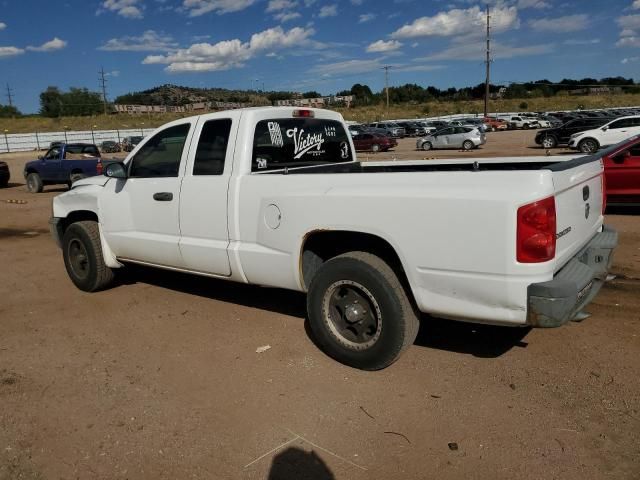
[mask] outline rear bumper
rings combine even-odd
[[[618,234],[614,229],[605,226],[602,232],[596,234],[591,241],[560,270],[551,281],[533,284],[529,285],[527,293],[527,324],[536,327],[557,327],[566,323],[591,302],[605,282],[613,257],[613,252],[618,243]]]

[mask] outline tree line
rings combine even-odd
[[[153,105],[181,105],[193,102],[189,98],[193,95],[202,95],[211,99],[218,96],[222,101],[239,102],[249,102],[259,96],[272,102],[294,98],[295,93],[280,91],[271,92],[216,89],[203,89],[167,85],[144,91],[126,94],[116,98],[114,103]],[[640,84],[635,83],[633,79],[621,77],[607,77],[602,79],[584,78],[579,80],[565,79],[558,82],[552,82],[546,79],[522,83],[513,83],[506,87],[490,84],[490,94],[499,94],[504,98],[520,98],[551,97],[583,88],[600,87],[621,87],[625,93],[640,93]],[[65,92],[54,86],[49,86],[40,96],[40,115],[47,117],[98,115],[104,112],[104,106],[101,94],[84,88],[71,88]],[[434,101],[452,101],[482,99],[485,93],[484,82],[470,87],[457,88],[453,87],[443,89],[432,86],[424,87],[415,83],[409,83],[404,85],[389,87],[389,101],[394,104],[411,103],[426,103]],[[353,95],[355,98],[353,106],[375,105],[386,101],[386,93],[384,89],[374,93],[368,85],[356,83],[350,89],[337,92],[339,96]],[[0,118],[20,116],[18,109],[12,106],[0,105]],[[315,90],[302,93],[302,98],[313,98],[323,96]]]

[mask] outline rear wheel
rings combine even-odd
[[[38,193],[42,192],[43,188],[43,183],[41,178],[38,173],[31,173],[27,175],[26,181],[27,189],[30,193]]]
[[[373,144],[371,148],[374,153],[376,153],[380,151],[380,146],[377,144]]]
[[[473,149],[474,148],[474,144],[473,142],[469,140],[465,140],[462,145],[462,149],[466,151],[469,151]]]
[[[81,290],[91,292],[105,288],[111,283],[114,277],[113,271],[105,264],[102,249],[98,224],[94,221],[82,221],[71,224],[65,231],[62,244],[64,261],[67,272],[73,283]]]
[[[428,142],[423,142],[421,146],[422,148],[422,150],[427,151],[431,150],[433,146],[432,146],[431,142],[426,141]]]
[[[311,282],[307,298],[307,305],[310,327],[319,345],[328,355],[346,365],[365,370],[376,370],[384,368],[393,363],[407,347],[414,342],[419,326],[419,320],[401,283],[392,268],[380,258],[367,252],[350,252],[331,259],[323,264]]]
[[[557,146],[557,141],[555,137],[551,136],[545,136],[542,141],[542,146],[547,149],[554,148]]]
[[[598,150],[599,146],[597,141],[593,139],[585,139],[581,141],[580,141],[578,145],[578,147],[579,151],[583,153],[590,154],[595,152]]]

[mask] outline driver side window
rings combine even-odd
[[[130,177],[154,178],[157,177],[177,177],[184,147],[190,127],[189,123],[170,127],[158,133],[146,142],[132,159],[129,174]]]
[[[56,160],[60,158],[60,149],[57,147],[50,149],[47,153],[44,158],[50,160]]]

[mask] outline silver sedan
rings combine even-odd
[[[471,150],[486,143],[486,136],[476,128],[468,127],[455,126],[442,129],[434,133],[418,139],[416,145],[417,149],[427,150],[436,149],[454,149]]]

